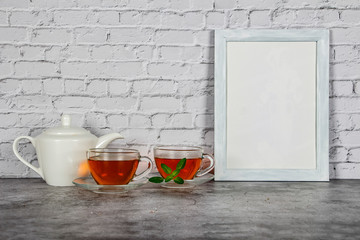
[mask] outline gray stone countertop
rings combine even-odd
[[[328,182],[208,182],[193,189],[179,190],[161,188],[157,185],[149,184],[129,192],[116,195],[98,194],[76,187],[50,187],[42,179],[0,179],[0,239],[332,239],[360,239],[360,180],[339,180]]]

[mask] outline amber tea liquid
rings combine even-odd
[[[202,158],[193,158],[191,159],[187,159],[185,167],[181,170],[178,176],[179,177],[183,178],[184,180],[188,180],[193,179],[195,175],[201,166]],[[166,174],[161,167],[162,162],[163,163],[165,164],[173,170],[175,170],[178,163],[181,159],[176,159],[156,158],[155,156],[155,160],[157,168],[160,174],[163,178],[165,178],[170,174]]]
[[[124,185],[129,183],[132,179],[137,169],[139,163],[139,159],[129,160],[123,160],[119,161],[115,160],[107,160],[103,161],[95,160],[90,157],[88,160],[90,170],[93,177],[96,182],[101,185]]]

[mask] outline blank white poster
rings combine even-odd
[[[316,169],[316,163],[316,42],[227,42],[227,168],[232,169]]]

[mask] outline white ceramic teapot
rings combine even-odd
[[[13,146],[13,151],[19,160],[39,174],[49,185],[56,186],[73,186],[72,181],[80,176],[79,168],[83,163],[87,161],[86,156],[87,150],[91,148],[102,148],[107,146],[112,140],[124,138],[120,134],[116,133],[108,134],[98,138],[85,129],[78,127],[71,127],[71,119],[69,115],[63,115],[61,121],[62,121],[62,125],[58,127],[48,129],[35,138],[27,136],[21,136],[15,139]],[[29,139],[35,148],[39,164],[39,168],[32,165],[21,157],[17,149],[18,143],[20,139]]]

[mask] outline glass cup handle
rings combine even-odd
[[[203,170],[199,171],[196,175],[196,177],[199,177],[204,175],[210,172],[214,167],[214,157],[212,155],[208,154],[203,154],[203,157],[209,159],[210,161],[210,166]]]
[[[146,176],[150,173],[153,168],[153,164],[150,158],[148,157],[142,156],[141,155],[140,160],[142,159],[147,162],[149,163],[148,168],[144,171],[138,175],[133,178],[133,180],[138,180],[145,177]]]

